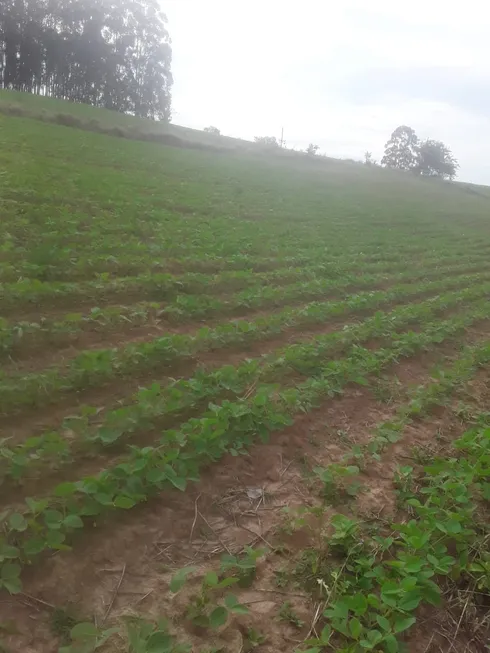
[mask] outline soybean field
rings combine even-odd
[[[30,653],[177,653],[470,652],[486,651],[490,633],[490,521],[490,190],[485,187],[423,179],[358,163],[232,147],[178,147],[55,124],[38,117],[50,110],[49,100],[35,99],[40,115],[0,115],[0,651]],[[94,121],[110,122],[111,113],[83,108]]]

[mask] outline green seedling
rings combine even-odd
[[[290,577],[289,573],[287,569],[278,569],[274,571],[274,581],[276,586],[280,588],[287,587],[290,581]]]
[[[232,571],[237,578],[238,586],[243,588],[251,586],[255,578],[257,565],[257,560],[264,555],[266,549],[256,549],[246,546],[243,555],[237,556],[226,554],[222,556],[220,568],[222,572],[228,571]]]
[[[128,653],[190,653],[192,645],[180,643],[170,634],[168,624],[166,620],[160,620],[156,623],[146,621],[140,618],[132,617],[125,619],[126,628],[129,647]]]
[[[248,610],[245,605],[240,604],[235,596],[231,594],[226,595],[222,604],[217,605],[215,595],[240,581],[237,577],[229,576],[220,579],[215,571],[210,571],[205,576],[202,581],[199,593],[192,597],[187,607],[186,616],[194,625],[203,628],[218,629],[226,623],[230,614],[247,614]],[[174,593],[179,592],[184,585],[189,574],[195,571],[195,567],[188,567],[180,570],[173,575],[170,585],[170,590]]]
[[[249,653],[259,648],[262,644],[266,643],[267,639],[265,635],[251,627],[247,629],[246,634],[243,639],[243,649],[244,653]]]
[[[360,471],[358,466],[350,465],[344,465],[336,463],[332,463],[325,468],[317,467],[313,470],[317,478],[323,483],[322,494],[327,501],[336,502],[342,499],[346,494],[353,498],[359,491],[361,484],[356,478]]]
[[[285,601],[281,606],[278,613],[279,619],[288,623],[298,630],[301,630],[305,624],[305,623],[297,614],[293,608],[291,602]]]
[[[89,622],[85,623],[77,623],[70,631],[71,644],[63,646],[59,649],[59,653],[93,653],[101,648],[110,637],[119,631],[118,627],[106,629],[98,628],[93,624]]]
[[[351,555],[353,551],[358,551],[362,549],[363,545],[361,530],[358,523],[354,520],[352,520],[341,514],[336,514],[331,519],[331,525],[334,531],[327,537],[328,545],[335,553],[343,556],[347,556]]]

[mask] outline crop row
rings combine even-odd
[[[9,446],[8,441],[0,442],[0,478],[20,479],[50,461],[52,469],[62,462],[71,461],[81,451],[86,451],[98,446],[109,446],[136,433],[153,428],[158,420],[184,414],[202,407],[203,403],[224,396],[241,396],[252,384],[282,382],[292,373],[308,376],[317,373],[327,355],[336,355],[350,346],[364,342],[371,338],[391,338],[399,328],[414,323],[423,323],[438,312],[490,293],[490,283],[483,286],[445,294],[420,303],[399,307],[388,313],[379,312],[361,323],[346,326],[341,330],[318,336],[303,344],[293,344],[260,358],[248,359],[236,367],[227,365],[210,372],[198,371],[193,378],[176,380],[164,386],[155,383],[136,392],[134,403],[108,411],[104,415],[101,423],[96,426],[90,424],[90,416],[97,415],[97,408],[84,407],[82,415],[65,419],[59,431],[52,431],[32,437],[21,443]],[[67,432],[72,433],[69,441],[63,434]]]
[[[483,604],[490,593],[487,545],[489,530],[485,510],[488,497],[488,462],[490,458],[490,432],[487,412],[481,420],[484,424],[468,431],[454,443],[452,456],[433,459],[420,474],[412,466],[402,466],[396,471],[394,481],[398,489],[398,506],[411,517],[391,526],[387,534],[381,527],[373,536],[373,529],[368,530],[363,523],[339,513],[330,518],[330,533],[323,543],[336,558],[317,575],[317,590],[323,603],[322,614],[316,635],[304,643],[308,653],[315,653],[332,648],[360,653],[366,650],[379,650],[394,653],[404,650],[400,640],[417,622],[421,607],[425,605],[439,606],[443,604],[443,595],[456,578],[459,585],[469,589],[465,597],[466,606],[476,598],[471,610]],[[401,431],[411,420],[449,396],[454,389],[463,385],[472,377],[477,367],[490,363],[490,343],[486,343],[466,349],[450,368],[439,373],[438,381],[416,389],[410,401],[399,409],[397,420],[380,425],[373,440],[383,447],[399,439]],[[379,448],[375,447],[369,452],[379,460]],[[335,477],[327,472],[324,477],[330,484]],[[344,467],[347,475],[357,467]],[[326,600],[321,595],[327,589]]]
[[[412,468],[400,468],[398,484],[403,480],[399,493],[400,505],[411,514],[411,520],[392,524],[389,535],[380,534],[373,536],[357,521],[338,514],[331,518],[332,534],[326,538],[325,545],[341,556],[342,564],[333,564],[329,572],[318,579],[321,587],[330,588],[318,627],[318,636],[305,641],[308,653],[319,653],[325,649],[346,650],[358,653],[369,650],[397,653],[405,649],[401,640],[418,621],[421,608],[425,606],[442,606],[445,590],[458,579],[458,585],[470,588],[464,602],[476,601],[472,608],[483,604],[477,594],[485,599],[490,593],[487,544],[489,535],[488,520],[476,517],[481,511],[481,496],[488,493],[488,460],[490,456],[489,428],[480,427],[467,432],[455,442],[453,456],[437,459],[414,480]]]
[[[129,243],[125,243],[125,247],[120,252],[119,259],[105,252],[94,258],[94,252],[89,250],[84,260],[80,249],[75,254],[74,261],[64,265],[63,253],[67,253],[66,247],[59,251],[61,255],[57,260],[47,249],[46,261],[28,261],[29,253],[21,259],[21,265],[17,259],[15,266],[0,264],[0,277],[4,283],[13,283],[20,278],[40,280],[55,287],[69,279],[75,287],[80,283],[90,286],[96,281],[116,277],[148,278],[154,275],[173,278],[168,273],[169,268],[191,271],[199,278],[203,272],[209,269],[228,274],[247,272],[267,274],[285,267],[300,267],[321,263],[326,260],[339,263],[362,260],[364,264],[379,261],[389,262],[398,260],[406,254],[411,255],[424,256],[426,249],[422,246],[411,247],[404,243],[397,247],[398,255],[375,248],[365,247],[360,255],[358,246],[329,248],[317,244],[306,248],[299,246],[291,256],[292,251],[284,256],[258,256],[235,251],[232,257],[214,256],[206,249],[207,257],[186,257],[179,259],[164,257],[155,252],[149,258],[146,246],[135,256]],[[456,255],[467,256],[471,248],[465,250],[459,243],[451,243],[450,248]],[[88,281],[86,272],[91,277],[95,277],[94,281]],[[479,247],[476,243],[475,249],[479,252]]]
[[[121,277],[122,270],[127,271],[124,275],[130,282],[141,277],[143,281],[154,275],[172,279],[172,275],[168,274],[168,266],[187,271],[205,269],[210,266],[202,258],[194,259],[190,258],[168,260],[160,258],[155,251],[149,260],[146,248],[135,257],[129,246],[122,250],[119,260],[105,253],[100,256],[99,265],[91,263],[87,267],[90,276],[95,276],[95,281],[87,281],[85,277],[80,277],[85,267],[74,265],[63,266],[63,261],[55,260],[51,257],[46,262],[49,266],[47,275],[49,279],[44,278],[44,284],[63,287],[56,279],[63,281],[70,279],[75,288],[79,285],[78,280],[85,286],[98,288],[100,281]],[[217,265],[217,261],[212,262],[212,267],[218,267],[222,273],[231,275],[245,272],[258,274],[262,270],[267,274],[277,272],[282,268],[310,266],[312,262],[318,264],[327,258],[325,248],[317,246],[303,250],[299,247],[294,256],[280,257],[276,256],[258,257],[243,253],[235,254],[230,262],[232,268],[226,269],[228,261],[221,258],[221,265]],[[39,279],[39,270],[43,265],[31,264],[25,257],[20,268],[3,264],[4,270],[0,275],[5,284],[10,276],[14,283],[21,277],[34,280]],[[366,250],[359,256],[354,246],[352,253],[347,249],[338,247],[338,251],[328,250],[328,260],[339,263],[362,260],[365,265],[372,259],[379,260],[379,253],[375,250]],[[212,277],[221,275],[194,272],[182,276],[192,278],[192,274],[196,274],[196,283],[204,276]],[[456,256],[469,254],[457,244],[452,246]],[[414,253],[412,248],[408,248],[408,253],[422,254],[423,248],[418,247]],[[406,246],[400,246],[400,253],[406,251]],[[393,256],[388,254],[388,260],[393,260]],[[132,269],[137,276],[130,276]],[[80,256],[79,249],[76,258]]]
[[[328,293],[337,294],[350,288],[358,289],[391,282],[415,281],[419,279],[441,276],[447,273],[468,272],[474,269],[482,273],[486,267],[479,265],[469,269],[464,263],[457,266],[433,268],[419,267],[418,273],[406,272],[406,265],[401,266],[404,271],[398,274],[367,274],[366,270],[361,278],[355,272],[343,273],[339,279],[331,280],[312,278],[308,281],[283,287],[259,285],[223,300],[204,295],[196,296],[183,294],[172,304],[163,304],[155,302],[139,302],[130,306],[94,307],[89,314],[77,313],[68,314],[61,320],[22,321],[14,324],[0,319],[0,359],[12,357],[21,358],[29,355],[33,347],[40,347],[48,345],[63,346],[76,339],[86,330],[96,331],[104,333],[122,327],[134,327],[157,323],[161,321],[175,323],[221,315],[230,315],[258,309],[263,306],[278,305]]]
[[[490,363],[490,343],[486,341],[481,344],[466,347],[452,365],[444,369],[434,370],[431,376],[434,380],[427,384],[418,386],[411,391],[409,401],[403,404],[396,412],[395,418],[379,425],[366,450],[373,458],[378,459],[382,450],[390,443],[396,442],[405,428],[415,420],[422,417],[432,409],[438,406],[444,406],[454,391],[461,389],[472,378],[479,367],[486,366]]]
[[[409,389],[407,400],[397,408],[394,417],[377,425],[366,444],[361,446],[355,445],[350,452],[344,455],[341,464],[335,462],[324,468],[316,468],[315,472],[325,485],[324,496],[334,496],[346,491],[352,496],[351,488],[361,489],[357,477],[360,471],[358,465],[363,469],[372,461],[381,461],[381,454],[389,446],[399,441],[405,428],[416,420],[423,419],[434,407],[446,405],[455,393],[467,387],[468,382],[473,379],[477,370],[482,367],[487,367],[490,362],[490,342],[486,340],[480,343],[464,347],[460,354],[449,366],[434,369],[431,373],[429,382]],[[355,466],[344,466],[355,462]]]
[[[348,383],[368,383],[369,375],[376,374],[391,363],[415,353],[462,331],[475,321],[490,317],[490,306],[486,305],[447,320],[429,323],[423,331],[397,334],[388,347],[374,351],[357,347],[349,358],[327,362],[320,373],[295,387],[282,390],[273,386],[261,385],[252,396],[234,401],[224,401],[221,405],[210,404],[208,412],[202,417],[189,420],[178,429],[165,432],[158,447],[134,447],[126,460],[94,476],[58,485],[52,495],[39,499],[26,499],[25,507],[16,512],[3,514],[4,533],[0,542],[0,576],[9,591],[20,591],[20,563],[29,562],[45,549],[62,550],[67,547],[66,540],[75,530],[83,527],[83,518],[99,515],[111,509],[128,509],[169,485],[184,490],[188,482],[197,480],[200,466],[219,459],[226,453],[240,454],[259,437],[266,440],[271,432],[290,424],[294,414],[309,410],[325,397],[338,395]]]
[[[148,342],[134,343],[122,348],[91,350],[83,352],[73,359],[65,369],[56,367],[26,375],[12,375],[0,377],[0,414],[8,414],[27,406],[33,406],[48,402],[55,402],[61,394],[89,387],[97,387],[116,377],[145,372],[191,359],[200,352],[253,340],[260,340],[269,335],[279,333],[285,328],[320,323],[328,319],[379,307],[386,303],[416,296],[428,292],[432,293],[454,287],[471,285],[487,280],[490,274],[477,274],[443,279],[433,282],[401,284],[386,291],[367,292],[349,296],[346,300],[338,302],[315,302],[299,309],[288,309],[253,322],[239,321],[219,326],[214,329],[203,328],[194,335],[179,334],[160,337]]]
[[[262,273],[249,269],[238,271],[225,271],[219,274],[186,273],[178,276],[162,273],[152,273],[131,277],[112,278],[103,274],[99,279],[80,283],[68,282],[48,282],[35,279],[22,279],[18,282],[0,286],[0,298],[4,315],[34,306],[53,306],[71,303],[75,306],[82,301],[90,301],[96,303],[115,302],[119,299],[134,297],[155,301],[169,300],[184,294],[211,294],[230,290],[265,285],[285,285],[292,282],[317,278],[346,277],[354,282],[366,275],[385,272],[406,271],[406,263],[398,257],[393,261],[382,260],[367,264],[362,255],[357,254],[351,257],[342,256],[337,259],[322,260],[313,264],[310,260],[300,267],[284,267],[274,271]],[[474,268],[488,260],[488,253],[486,249],[474,255],[440,251],[435,257],[433,252],[429,252],[429,256],[418,257],[418,267],[424,269],[433,268],[434,273],[441,267],[452,267],[456,270]]]
[[[409,235],[387,248],[375,237],[367,242],[365,233],[362,243],[352,243],[352,231],[355,227],[351,223],[348,237],[343,243],[337,231],[338,239],[327,248],[316,238],[303,240],[298,235],[290,245],[283,242],[280,234],[275,234],[275,240],[268,249],[273,251],[273,256],[250,252],[251,227],[244,229],[242,246],[237,242],[231,242],[230,234],[216,242],[216,233],[212,242],[200,243],[193,255],[186,255],[188,240],[179,255],[179,243],[186,240],[181,232],[177,238],[170,238],[167,232],[159,241],[154,239],[150,248],[140,242],[125,238],[119,246],[109,234],[99,243],[95,233],[87,237],[87,246],[78,245],[73,248],[73,242],[64,231],[59,231],[60,239],[58,243],[37,244],[40,239],[34,238],[29,241],[26,232],[22,236],[22,247],[15,247],[6,237],[0,263],[0,278],[3,282],[14,281],[22,277],[48,281],[63,280],[77,280],[108,275],[126,276],[146,272],[164,272],[173,269],[201,271],[212,270],[237,270],[252,269],[256,272],[271,270],[286,265],[294,267],[308,265],[313,261],[355,256],[366,262],[379,260],[394,261],[413,256],[422,257],[430,251],[431,240],[436,234],[428,234],[424,240],[423,234]],[[451,238],[443,243],[439,234],[437,249],[453,249],[456,255],[466,256],[470,251],[481,249],[481,242],[475,240],[464,244]],[[24,242],[37,243],[34,247],[25,248]],[[191,232],[195,239],[196,226],[192,225]]]

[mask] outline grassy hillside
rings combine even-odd
[[[336,160],[269,156],[236,147],[217,152],[122,138],[38,120],[57,113],[148,134],[162,126],[81,106],[15,94],[15,102],[34,118],[1,114],[1,105],[14,95],[0,94],[0,429],[0,649],[13,652],[129,651],[133,653],[328,651],[439,651],[450,631],[456,650],[481,651],[488,638],[488,502],[490,318],[490,196],[486,188],[416,179],[408,175]],[[179,138],[198,137],[172,125]]]
[[[169,136],[184,142],[223,149],[251,147],[252,143],[224,136],[217,137],[211,133],[170,124],[161,123],[125,115],[117,112],[101,109],[96,109],[88,105],[41,97],[28,93],[0,90],[0,112],[14,114],[21,114],[32,118],[62,123],[67,116],[72,117],[74,123],[92,131],[118,129],[120,135],[124,134],[128,137],[141,139],[153,137],[164,138]]]

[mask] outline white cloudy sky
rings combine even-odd
[[[450,0],[336,0],[161,0],[173,45],[174,103],[174,123],[199,128],[214,124],[226,135],[251,139],[256,135],[279,135],[283,126],[287,147],[304,148],[310,142],[317,143],[322,151],[332,156],[361,158],[367,149],[379,159],[391,131],[400,124],[412,125],[420,137],[443,140],[453,151],[461,165],[459,179],[490,184],[490,12],[483,1],[469,0],[450,4]]]

